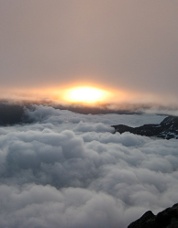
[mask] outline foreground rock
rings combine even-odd
[[[159,124],[148,124],[138,127],[132,127],[125,125],[119,124],[121,125],[112,125],[114,126],[111,126],[115,128],[115,132],[123,133],[125,132],[129,132],[135,134],[152,137],[150,136],[158,137],[162,138],[167,139],[175,138],[178,139],[178,117],[172,116],[168,116]]]
[[[147,211],[146,213],[142,215],[142,217],[137,220],[129,225],[128,228],[178,228],[178,204],[174,204],[171,208],[168,208],[164,210],[156,215],[154,215],[151,211]]]

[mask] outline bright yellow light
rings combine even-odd
[[[90,104],[96,103],[98,102],[102,102],[106,99],[107,93],[106,91],[97,88],[91,87],[77,87],[67,90],[67,91],[65,95],[65,100],[69,101],[70,102]]]

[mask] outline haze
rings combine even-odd
[[[115,91],[111,102],[120,102],[117,92],[123,91],[128,95],[123,97],[122,101],[143,102],[160,102],[164,104],[178,104],[177,99],[178,92],[177,88],[178,80],[177,74],[178,70],[177,58],[178,60],[178,1],[156,0],[143,1],[141,0],[66,0],[33,0],[29,1],[25,0],[0,0],[0,84],[1,98],[26,95],[25,96],[31,98],[35,89],[35,96],[39,96],[43,91],[43,96],[48,97],[50,94],[44,91],[53,91],[54,86],[59,92],[62,88],[69,88],[72,84],[79,85],[95,85],[106,88],[110,91]]]

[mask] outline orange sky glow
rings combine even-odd
[[[82,105],[92,106],[106,104],[126,102],[130,100],[130,101],[136,96],[126,91],[120,89],[120,90],[112,88],[108,88],[94,84],[90,84],[86,83],[87,84],[72,84],[63,86],[55,87],[56,86],[37,88],[12,88],[4,90],[3,94],[4,94],[2,98],[6,99],[10,99],[18,101],[50,101],[58,104],[75,105],[77,104]]]
[[[149,94],[143,94],[133,92],[135,91],[130,91],[122,89],[111,88],[97,84],[91,83],[87,83],[83,84],[78,83],[76,84],[68,84],[60,86],[56,86],[33,88],[11,88],[4,90],[2,94],[1,99],[6,99],[18,102],[41,102],[39,103],[48,102],[64,105],[81,105],[95,107],[99,107],[103,105],[108,105],[112,108],[117,108],[121,104],[128,103],[132,104],[137,103],[148,103],[153,100],[156,102],[160,103],[161,100],[156,96]]]
[[[0,7],[1,34],[0,39],[0,99],[5,99],[23,101],[35,100],[52,101],[57,103],[94,105],[126,102],[135,103],[155,103],[178,106],[178,92],[177,88],[178,80],[177,74],[178,70],[177,60],[178,56],[178,16],[177,12],[178,1],[169,1],[165,0],[157,1],[96,0],[50,1],[46,0],[32,1],[10,1],[2,0]],[[86,87],[96,88],[91,93]],[[76,91],[76,87],[81,89]]]

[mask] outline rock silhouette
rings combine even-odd
[[[178,226],[178,203],[171,207],[164,210],[156,215],[155,215],[150,211],[148,211],[144,214],[137,220],[129,225],[128,228],[177,228]]]
[[[174,138],[178,139],[178,117],[172,116],[168,116],[159,124],[147,124],[137,127],[132,127],[125,125],[121,124],[111,126],[115,128],[115,132],[124,133],[124,132],[128,132],[139,135],[153,137],[159,137],[165,139],[169,139]]]

